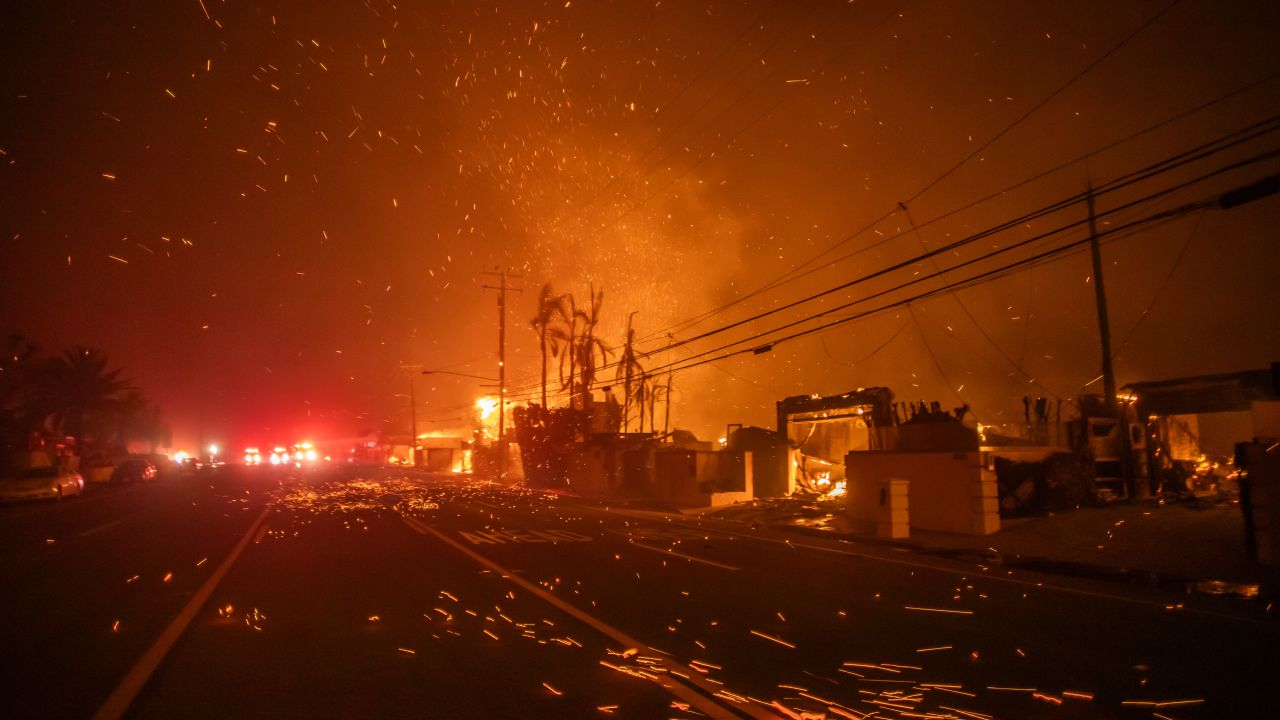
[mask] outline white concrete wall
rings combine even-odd
[[[657,499],[683,507],[711,507],[749,500],[755,496],[750,452],[746,452],[740,471],[744,473],[743,480],[743,490],[724,492],[703,492],[698,487],[705,482],[714,482],[720,475],[722,464],[731,463],[735,460],[723,451],[689,451],[671,450],[661,464],[668,468],[667,473],[657,469],[660,464],[655,464],[654,488]],[[670,459],[679,455],[678,462]]]
[[[742,469],[744,476],[744,487],[743,491],[719,492],[710,494],[708,499],[710,507],[715,507],[732,504],[738,502],[745,502],[754,499],[753,464],[753,452],[744,450]]]
[[[602,497],[608,493],[606,470],[604,466],[604,450],[598,447],[593,447],[583,454],[575,453],[570,456],[570,464],[567,490],[575,494],[592,497]]]
[[[993,474],[983,475],[978,452],[907,452],[874,451],[849,453],[846,457],[846,473],[850,495],[850,519],[865,521],[867,498],[874,497],[878,500],[883,483],[893,480],[905,480],[908,484],[909,527],[917,529],[983,535],[995,532],[1000,528],[997,492]]]
[[[847,477],[846,496],[846,509],[848,518],[856,531],[865,534],[894,539],[908,538],[910,530],[909,482],[904,480],[880,479],[871,479],[864,476],[857,479]]]

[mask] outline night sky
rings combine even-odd
[[[590,287],[604,290],[604,336],[616,345],[631,311],[651,369],[884,289],[868,308],[924,290],[893,287],[1085,217],[1083,202],[825,298],[669,351],[663,345],[851,280],[1257,124],[1235,145],[1098,198],[1100,214],[1150,194],[1153,200],[1108,216],[1100,230],[1204,199],[1277,172],[1280,113],[1280,3],[1205,0],[1108,2],[758,1],[271,2],[266,0],[5,3],[0,58],[0,332],[21,331],[47,352],[78,344],[99,346],[165,410],[180,447],[203,437],[242,444],[347,437],[406,422],[407,363],[487,376],[496,373],[496,304],[483,272],[500,265],[524,277],[508,308],[509,385],[519,393],[535,379],[539,350],[529,322],[542,283],[585,299]],[[775,399],[887,384],[903,399],[967,403],[984,423],[1020,419],[1024,394],[1071,398],[1100,373],[1088,252],[777,345],[675,374],[674,424],[714,439],[728,422],[771,425]],[[1186,213],[1113,239],[1103,248],[1120,382],[1261,367],[1280,358],[1277,197],[1240,208]],[[475,379],[417,377],[421,429],[455,428],[479,390]],[[1085,236],[1082,229],[1038,242],[1002,263]],[[816,271],[743,299],[796,267]],[[1242,166],[1171,193],[1167,189],[1243,160]],[[675,324],[741,299],[693,326]],[[1009,192],[932,222],[1006,188]]]

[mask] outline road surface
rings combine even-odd
[[[597,503],[443,476],[357,469],[293,472],[229,467],[136,486],[91,489],[82,499],[0,508],[1,643],[7,656],[0,694],[0,716],[30,718],[606,718],[1113,718],[1274,717],[1280,634],[1264,603],[1200,597],[948,560],[895,549]]]

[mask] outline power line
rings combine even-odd
[[[1090,241],[1086,237],[977,274],[958,282],[954,282],[865,311],[768,341],[767,345],[771,348],[776,345],[891,309],[926,300],[957,289],[966,289],[1007,275],[1021,267],[1030,267],[1056,259],[1082,247]],[[1163,223],[1186,214],[1220,206],[1221,194],[1209,200],[1192,203],[1170,210],[1154,214],[1098,233],[1098,238],[1115,236],[1150,225]],[[760,348],[748,348],[731,351],[710,359],[701,356],[738,345],[781,330],[784,326],[760,334],[755,337],[727,344],[714,350],[691,357],[700,359],[679,367],[661,366],[653,371],[682,370],[754,351]],[[821,318],[828,313],[821,313],[806,318],[801,322]],[[1280,183],[1280,176],[1271,176],[1267,179],[1273,183]],[[1280,156],[1280,151],[1273,151],[1269,156]],[[898,289],[915,283],[915,281],[901,285]]]
[[[948,325],[936,319],[930,317],[922,311],[921,315],[933,322],[935,326],[941,326],[950,331],[943,336],[949,338],[989,365],[1011,384],[1026,393],[1028,386],[1037,386],[1056,399],[1061,399],[1060,395],[1037,380],[1024,373],[1022,375],[1028,379],[1023,381],[1014,376],[1021,372],[1020,367],[1014,372],[1006,372],[998,363],[987,356],[977,351]],[[1025,270],[1030,274],[1034,268],[1029,267]],[[955,294],[951,293],[951,297],[955,298]]]
[[[1048,95],[1017,118],[1010,124],[975,149],[956,164],[907,199],[908,203],[917,199],[958,170],[1028,118],[1082,78],[1161,18],[1183,0],[1173,0],[1142,24]]]
[[[823,312],[786,323],[780,326],[690,356],[697,358],[737,345],[762,339],[774,333],[787,330],[819,317],[824,317],[870,300],[940,276],[940,271],[852,301]],[[1186,188],[1216,176],[1276,156],[1277,150],[1271,150],[1208,172],[1197,177],[1124,204],[1103,213],[1099,217],[1109,217]],[[1156,169],[1144,177],[1134,172],[1105,183],[1106,192],[1111,192],[1143,179],[1147,179],[1195,160],[1220,152],[1223,148],[1197,156],[1189,150],[1148,166]],[[1061,233],[1084,224],[1085,220],[1078,220],[979,256],[949,268],[951,272],[1053,237]],[[997,230],[989,229],[962,239],[906,262],[895,264],[813,296],[818,297],[909,266],[923,258],[935,255],[971,241],[975,238],[994,234]],[[673,344],[667,347],[681,347],[693,341],[732,328],[727,327]],[[1012,223],[1001,223],[996,229],[1008,229]],[[756,320],[772,314],[773,311],[759,315]],[[1213,141],[1200,147],[1210,147],[1218,141]],[[671,367],[670,363],[654,372]],[[612,365],[606,364],[601,371],[607,370]],[[741,321],[731,326],[739,326],[745,323]],[[1077,201],[1081,195],[1072,195]],[[528,388],[515,388],[519,392]]]
[[[900,290],[925,281],[943,277],[946,272],[951,272],[1002,255],[1084,225],[1088,221],[1081,219],[1058,227],[1012,244],[991,251],[957,264],[945,271],[938,271],[929,275],[914,278],[889,289],[880,291],[814,315],[787,323],[777,328],[750,336],[744,339],[727,343],[722,348],[763,339],[767,335],[794,327],[817,317],[822,317],[867,301],[874,298]],[[1099,219],[1111,216],[1181,190],[1222,174],[1280,155],[1280,150],[1274,149],[1214,170],[1197,177],[1124,204],[1100,214]],[[692,356],[697,357],[716,351],[714,349]]]
[[[962,299],[956,293],[952,292],[951,297],[981,336],[1013,367],[1015,372],[1023,375],[1029,384],[1037,385],[1057,399],[1061,399],[1054,392],[1025,373],[994,340],[974,316]],[[911,225],[912,230],[916,235],[922,249],[927,250],[927,245],[907,206],[904,202],[901,206],[905,216]],[[934,256],[930,256],[929,261],[935,271],[939,271],[942,278],[946,279],[945,272],[941,271]]]
[[[905,299],[890,302],[869,310],[863,311],[811,328],[770,340],[766,345],[770,350],[780,344],[893,309],[928,300],[956,289],[965,289],[999,278],[1020,267],[1037,265],[1047,259],[1064,254],[1069,250],[1081,247],[1089,241],[1085,238],[1023,259],[1017,260],[967,278],[965,280],[923,292]],[[705,363],[714,362],[750,352],[755,352],[756,348],[747,348],[726,352],[713,358],[701,358],[686,365],[673,368],[659,367],[655,371],[675,370],[682,371]],[[1129,229],[1134,225],[1126,225],[1104,233],[1109,235],[1122,230]],[[822,315],[814,315],[804,321],[817,319]],[[726,350],[739,342],[726,345],[721,348]]]
[[[948,388],[961,402],[966,407],[970,407],[970,411],[977,420],[979,416],[972,409],[956,387],[949,379],[932,348],[911,304],[907,304],[906,308],[921,340],[933,364],[939,375]]]
[[[1108,150],[1262,85],[1274,81],[1280,73],[1272,73],[1259,80],[1249,83],[1109,144],[1052,168],[1005,189],[978,199],[935,220],[944,218],[972,207]],[[809,274],[817,269],[802,272],[798,277],[793,275],[837,248],[870,230],[896,213],[896,209],[891,209],[800,264],[745,295],[693,317],[659,330],[656,334],[683,330],[761,293]],[[1044,100],[988,141],[983,146],[912,196],[908,201],[913,201],[971,159],[1064,90],[1125,43],[1173,7],[1179,0],[1175,1],[1082,71]],[[859,253],[852,253],[833,262],[840,262]],[[644,336],[641,341],[649,340],[650,336]]]
[[[1079,201],[1083,194],[1075,194],[1037,210],[971,235],[929,252],[890,266],[789,304],[681,341],[669,347],[678,347],[743,325],[812,300],[909,266],[922,260],[1011,228],[1031,218],[1051,213]],[[1104,184],[1098,194],[1112,192],[1208,157],[1240,144],[1277,130],[1273,126],[1280,116],[1274,116],[1161,160],[1111,180]],[[1210,172],[1186,182],[1125,204],[1106,212],[1103,216],[1110,216],[1217,175],[1270,157],[1274,150]],[[1005,253],[1080,225],[1084,221],[1078,221],[998,250],[995,254]],[[813,318],[807,318],[722,346],[729,347],[795,326]],[[812,317],[827,315],[867,300],[863,298]],[[949,269],[951,271],[988,258],[988,254]],[[528,388],[519,387],[512,390],[517,393]],[[607,364],[600,369],[606,371],[611,365]]]
[[[921,293],[778,338],[771,339],[759,346],[729,350],[734,347],[759,340],[873,299],[898,292],[918,283],[939,278],[941,272],[911,280],[832,309],[819,313],[692,355],[685,359],[651,369],[652,373],[684,370],[750,352],[770,350],[778,344],[819,332],[897,307],[933,298],[941,294],[982,284],[1024,268],[1055,261],[1088,242],[1088,238],[1082,238],[1035,254]],[[1125,233],[1211,207],[1230,207],[1225,201],[1235,193],[1247,195],[1252,199],[1276,192],[1277,176],[1272,175],[1262,182],[1215,196],[1210,200],[1186,205],[1114,227],[1100,233],[1097,237],[1123,237]],[[1105,217],[1181,190],[1210,178],[1280,155],[1280,150],[1274,149],[1216,169],[1196,178],[1156,192],[1100,215]],[[1015,244],[1020,247],[1079,226],[1084,221],[1076,221]],[[1011,246],[993,251],[950,268],[950,272],[991,258],[1009,251]],[[707,357],[718,352],[722,353],[714,357]]]
[[[708,363],[711,367],[725,374],[734,379],[754,386],[758,388],[769,392],[775,395],[785,395],[785,392],[767,386],[736,374],[726,369],[715,363]]]
[[[1113,354],[1113,357],[1118,357],[1128,345],[1130,341],[1147,318],[1149,314],[1163,294],[1166,288],[1179,268],[1188,251],[1192,245],[1204,216],[1203,211],[1196,216],[1191,229],[1172,265],[1147,306],[1142,312],[1137,320]]]
[[[824,351],[830,360],[850,367],[854,367],[869,360],[883,350],[889,345],[910,325],[910,320],[902,323],[896,331],[886,340],[869,353],[858,360],[850,362],[841,360],[835,357],[826,346],[824,337],[822,339]]]
[[[914,256],[846,282],[779,306],[678,341],[674,346],[683,346],[785,311],[909,266],[1044,216],[1052,214],[1077,203],[1084,197],[1082,192],[1051,203],[1038,209],[934,249]],[[1280,115],[1267,120],[1171,157],[1112,180],[1100,187],[1095,194],[1100,195],[1117,191],[1185,165],[1211,156],[1242,143],[1252,140],[1279,129]],[[1235,136],[1265,125],[1273,125],[1241,138]],[[1209,150],[1226,139],[1233,139],[1227,145]],[[906,230],[893,237],[905,236]]]
[[[1231,138],[1275,123],[1280,120],[1280,116],[1273,116],[1264,120],[1215,139],[1209,142],[1183,152],[1125,176],[1111,180],[1108,185],[1118,182],[1126,178],[1131,178],[1141,173],[1150,172],[1179,158],[1185,158],[1190,154],[1200,151]],[[992,194],[922,223],[918,227],[927,227],[931,225],[981,203],[1020,187],[1032,181],[1089,157],[1089,153],[1054,169],[1040,174],[1034,177]],[[1046,215],[1078,202],[1083,198],[1085,194],[1081,193],[1046,206],[1009,221],[1001,225],[988,229],[991,233]],[[907,235],[909,231],[900,231],[881,239],[872,244],[834,260],[828,267]],[[747,295],[693,319],[695,323],[700,321],[754,295],[759,294],[769,288],[763,287]],[[824,268],[813,268],[774,286],[778,287],[787,282],[793,281]],[[882,216],[870,225],[865,227],[856,234],[860,234],[871,227],[898,212],[899,208]],[[1137,133],[1124,140],[1113,143],[1110,147],[1148,132],[1158,125]],[[1245,137],[1241,142],[1245,142],[1259,136]],[[1265,132],[1270,132],[1280,128],[1271,128]],[[645,342],[651,336],[647,336],[640,341]],[[1280,77],[1280,72],[1270,78]],[[774,308],[774,312],[785,308]],[[852,239],[852,235],[845,239]]]

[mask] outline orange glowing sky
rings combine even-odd
[[[589,287],[605,290],[604,334],[616,345],[632,310],[644,351],[733,322],[936,248],[1280,114],[1275,3],[1208,0],[1052,3],[858,0],[699,2],[314,2],[137,0],[98,4],[27,3],[5,9],[1,97],[0,331],[21,331],[47,351],[79,343],[100,346],[167,412],[180,444],[204,438],[260,443],[363,434],[407,423],[408,364],[493,375],[496,307],[481,272],[499,265],[523,276],[525,291],[509,300],[509,385],[525,389],[535,378],[539,351],[528,321],[542,283],[585,299]],[[887,384],[903,399],[968,403],[985,423],[1019,418],[1023,394],[1073,397],[1098,373],[1097,329],[1087,253],[897,308],[817,334],[677,373],[673,421],[711,438],[730,422],[771,425],[775,399]],[[1274,197],[1235,210],[1188,213],[1118,239],[1104,247],[1120,382],[1261,367],[1280,357],[1275,235],[1280,209]],[[1100,213],[1149,194],[1153,200],[1107,217],[1116,226],[1276,173],[1274,122],[1229,148],[1099,198]],[[886,276],[645,360],[653,368],[878,291],[887,302],[912,294],[893,287],[1085,217],[1082,202]],[[422,432],[457,424],[480,391],[477,380],[439,375],[416,380]],[[1174,185],[1247,159],[1249,164],[1171,193]],[[807,274],[746,298],[799,266]],[[696,325],[677,324],[736,300]]]

